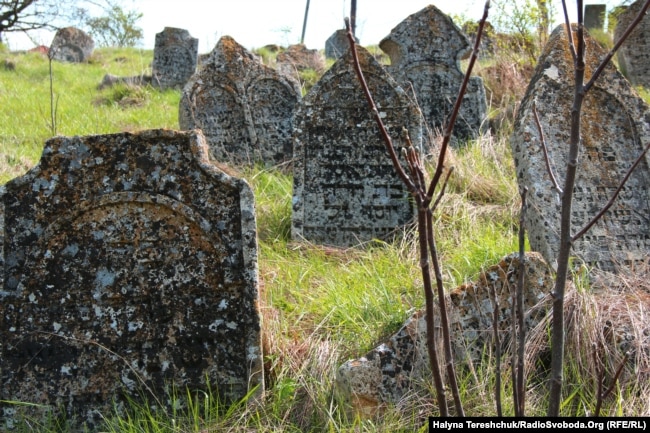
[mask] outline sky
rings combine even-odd
[[[227,35],[232,37],[240,44],[249,49],[258,48],[268,44],[288,45],[300,42],[307,0],[122,0],[121,4],[124,10],[136,10],[144,14],[136,24],[143,29],[144,35],[140,48],[153,49],[156,35],[166,27],[175,27],[188,30],[191,36],[199,40],[199,53],[206,53],[212,50],[221,36]],[[375,45],[390,33],[391,29],[409,16],[432,4],[447,14],[477,20],[481,18],[485,4],[483,0],[357,0],[357,35],[362,45]],[[337,29],[344,28],[344,18],[350,14],[350,0],[310,0],[304,42],[309,49],[323,49],[326,41]],[[49,46],[54,33],[43,32],[29,39],[19,34],[4,34],[11,50],[29,49],[38,44]],[[586,0],[586,4],[604,2]],[[494,6],[489,11],[494,14]],[[569,6],[570,11],[576,6]]]

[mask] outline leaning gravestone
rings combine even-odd
[[[3,428],[8,428],[24,415],[41,416],[40,407],[64,414],[75,425],[93,428],[115,409],[124,409],[126,398],[137,401],[143,396],[159,410],[173,390],[182,398],[188,392],[212,390],[227,401],[241,398],[254,387],[263,385],[258,303],[256,234],[253,193],[245,181],[228,176],[209,163],[205,141],[198,131],[151,130],[133,134],[127,133],[81,137],[58,137],[47,141],[39,166],[0,188],[0,301],[0,416]]]
[[[409,195],[394,168],[351,63],[351,53],[349,49],[321,78],[304,98],[296,114],[294,150],[294,175],[292,233],[294,239],[335,246],[350,246],[377,238],[382,238],[411,221],[414,211]],[[414,145],[419,149],[421,145],[421,126],[417,109],[404,92],[367,51],[358,47],[360,64],[380,112],[396,147],[400,145],[402,127],[406,128]]]
[[[54,60],[76,63],[86,62],[92,54],[94,47],[94,42],[91,36],[79,29],[72,27],[67,27],[58,30],[55,35],[49,49],[49,53]]]
[[[201,129],[207,140],[212,156],[219,161],[240,164],[250,164],[261,162],[271,165],[283,163],[292,159],[292,141],[293,115],[301,96],[299,84],[293,79],[265,66],[247,50],[229,36],[223,36],[199,69],[190,79],[183,90],[179,110],[180,129]]]
[[[571,110],[574,92],[573,67],[565,26],[559,26],[552,33],[519,109],[511,142],[519,184],[529,189],[525,224],[532,249],[541,253],[550,264],[556,266],[560,227],[560,205],[546,166],[540,135],[534,119],[533,107],[536,106],[543,131],[553,172],[561,187],[564,182],[569,151]],[[574,234],[588,223],[608,201],[632,164],[650,140],[650,109],[611,63],[587,94],[582,107],[581,142],[573,200],[571,222]],[[612,272],[628,270],[649,260],[650,238],[650,168],[647,156],[636,169],[611,208],[597,224],[573,244],[573,253],[588,265]],[[586,34],[586,82],[605,53],[599,44]]]
[[[422,309],[414,313],[398,331],[364,356],[344,363],[337,371],[335,389],[339,398],[358,414],[366,416],[373,415],[389,404],[396,404],[411,391],[429,387],[432,380],[427,344],[426,311]],[[512,291],[517,286],[520,267],[519,255],[515,253],[507,256],[483,272],[475,282],[459,286],[450,293],[447,303],[454,361],[456,365],[480,364],[496,347],[494,336],[494,322],[495,300],[498,307],[497,326],[500,335],[501,349],[506,352],[512,341]],[[522,292],[525,314],[525,328],[530,330],[543,321],[551,304],[549,293],[553,285],[552,270],[538,253],[531,252],[524,255],[525,271]],[[438,307],[436,302],[435,309],[435,328],[440,328]],[[440,343],[437,351],[442,355],[443,351]]]
[[[638,86],[644,86],[650,89],[650,18],[646,15],[640,22],[617,52],[617,58],[620,70],[633,85]],[[614,43],[618,42],[631,22],[635,19],[644,3],[642,0],[638,0],[629,6],[618,16],[614,34]]]
[[[388,69],[391,74],[410,95],[414,95],[417,100],[428,128],[443,134],[449,116],[464,78],[464,74],[460,68],[460,60],[470,53],[471,47],[469,40],[447,15],[434,6],[430,5],[408,17],[394,28],[389,35],[380,42],[380,48],[390,57],[391,63]],[[481,77],[471,77],[464,96],[453,132],[454,141],[474,138],[482,131],[487,112],[487,106],[484,86]]]
[[[153,83],[163,89],[183,86],[195,72],[197,66],[198,52],[198,39],[191,37],[187,30],[170,27],[165,27],[162,32],[156,34],[155,40],[154,55],[152,66]]]

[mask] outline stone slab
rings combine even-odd
[[[0,188],[0,418],[5,429],[22,416],[41,414],[41,407],[8,404],[15,401],[38,405],[68,418],[76,427],[96,428],[102,417],[125,407],[125,396],[137,400],[144,396],[152,406],[161,409],[173,387],[184,396],[186,387],[192,392],[210,389],[229,401],[241,398],[254,387],[263,388],[262,361],[258,304],[256,231],[253,192],[244,180],[229,176],[210,163],[204,138],[196,131],[149,130],[141,132],[79,137],[57,137],[47,141],[39,165]]]

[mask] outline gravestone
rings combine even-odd
[[[410,222],[415,213],[406,188],[397,175],[352,66],[350,49],[321,78],[304,98],[296,114],[294,150],[294,175],[292,229],[292,238],[331,246],[351,246],[377,238],[383,238]],[[358,47],[360,65],[396,148],[400,147],[402,127],[406,128],[414,145],[419,149],[421,145],[421,126],[417,109],[410,101],[404,92],[367,51]]]
[[[253,55],[229,36],[223,36],[198,71],[190,79],[183,89],[179,110],[179,127],[186,130],[198,128],[202,130],[209,145],[212,156],[218,161],[239,164],[251,164],[259,162],[271,165],[284,163],[292,159],[292,141],[293,115],[301,96],[300,86],[296,81],[264,65]]]
[[[182,87],[194,73],[197,67],[198,51],[198,39],[191,37],[187,30],[170,27],[165,27],[163,31],[156,34],[152,69],[153,83],[163,89],[167,88]]]
[[[91,36],[78,28],[70,27],[58,29],[55,35],[49,49],[52,59],[65,62],[70,62],[75,63],[86,62],[92,54],[94,47],[94,42]]]
[[[604,30],[604,24],[606,9],[606,4],[590,4],[584,6],[584,26],[589,30],[597,29],[595,30]]]
[[[532,249],[541,253],[550,264],[556,266],[560,227],[560,201],[554,189],[547,169],[539,132],[534,119],[533,104],[536,104],[548,151],[550,164],[560,186],[564,185],[570,138],[570,119],[574,93],[573,68],[565,26],[558,26],[552,33],[519,108],[511,143],[519,185],[529,189],[525,225]],[[571,221],[574,234],[588,223],[608,201],[632,164],[650,140],[650,108],[634,91],[613,65],[609,64],[587,95],[582,106],[581,143],[573,199]],[[572,253],[588,265],[609,272],[618,272],[633,269],[640,264],[648,262],[650,245],[650,174],[647,156],[636,169],[610,209],[598,223],[573,244]],[[586,83],[605,53],[599,44],[586,34]]]
[[[238,399],[257,386],[263,387],[257,278],[257,251],[253,193],[245,181],[225,174],[210,163],[204,138],[198,131],[149,130],[137,133],[53,138],[46,143],[40,163],[26,174],[0,187],[0,293],[0,429],[7,428],[23,415],[42,416],[40,405],[56,414],[59,409],[75,426],[97,427],[102,418],[130,406],[124,399],[139,401],[143,396],[154,409],[163,409],[172,390],[177,392],[181,402],[186,392],[217,391],[226,402]]]
[[[326,69],[325,60],[320,52],[314,49],[307,49],[304,44],[296,44],[290,46],[285,50],[278,53],[276,60],[277,63],[282,64],[289,64],[296,70],[301,72],[306,70],[311,69],[321,74]]]
[[[620,70],[634,86],[644,86],[650,89],[650,18],[646,15],[640,22],[621,46],[617,52],[617,58]],[[618,16],[614,34],[614,43],[618,42],[628,27],[638,14],[644,2],[642,0],[638,0],[629,6]]]
[[[460,60],[468,56],[472,48],[468,39],[449,17],[433,5],[429,5],[420,11],[408,17],[391,30],[390,34],[380,42],[379,47],[390,56],[391,63],[387,70],[405,90],[409,94],[416,98],[423,115],[426,127],[433,132],[443,133],[449,115],[455,102],[464,77],[460,67]],[[483,83],[481,77],[471,77],[459,113],[453,132],[453,144],[459,141],[477,137],[482,130],[487,113],[487,105]]]
[[[325,46],[325,54],[326,58],[333,59],[337,59],[343,55],[349,48],[349,42],[347,36],[347,29],[339,29],[334,32],[326,41]],[[357,38],[354,39],[357,43],[359,42]]]
[[[398,331],[362,357],[345,362],[337,371],[335,389],[339,398],[350,406],[357,415],[372,416],[389,404],[396,404],[411,391],[428,388],[432,381],[427,344],[426,313],[423,308],[410,316]],[[494,323],[495,299],[499,312],[497,321],[502,349],[505,354],[512,340],[512,291],[516,288],[520,269],[519,254],[515,253],[507,256],[481,273],[477,281],[457,287],[451,292],[447,303],[452,349],[455,365],[463,366],[482,362],[486,353],[493,353],[496,346],[494,339]],[[547,295],[552,289],[554,280],[551,270],[539,253],[529,252],[524,257],[525,268],[523,292],[526,330],[530,330],[544,320],[551,305],[551,298]],[[434,326],[439,329],[439,311],[437,301],[434,307],[436,320]],[[442,345],[438,344],[439,357],[443,357]]]
[[[307,49],[304,44],[296,44],[290,46],[285,50],[278,53],[276,59],[277,70],[286,75],[293,76],[296,81],[300,81],[300,73],[308,70],[312,70],[319,75],[323,73],[326,67],[324,57],[318,50],[312,49]]]

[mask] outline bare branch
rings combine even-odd
[[[575,63],[576,59],[576,53],[575,46],[571,29],[571,24],[568,15],[566,4],[566,0],[562,0],[562,4],[565,21],[565,27],[567,31],[567,34],[569,42],[569,46],[572,57]]]
[[[526,268],[525,263],[525,231],[524,224],[527,207],[526,197],[529,189],[525,186],[520,193],[521,201],[520,226],[519,229],[519,257],[518,278],[517,285],[515,289],[515,302],[512,307],[516,314],[516,321],[513,320],[512,326],[517,331],[513,334],[517,337],[517,369],[516,380],[512,387],[517,389],[515,407],[518,412],[518,416],[525,416],[525,385],[524,374],[525,352],[525,340],[526,332],[524,320],[524,281]]]
[[[437,249],[433,234],[432,211],[428,207],[426,210],[426,235],[428,246],[432,261],[436,283],[440,317],[440,321],[443,335],[442,339],[444,351],[446,368],[449,384],[452,394],[457,412],[457,416],[461,417],[465,416],[463,407],[457,382],[451,345],[451,341],[447,311],[445,294],[441,271],[437,254]]]
[[[450,177],[454,169],[453,165],[452,167],[450,167],[444,180],[442,188],[441,188],[437,198],[431,207],[432,211],[436,209],[440,202],[444,194]]]
[[[634,162],[625,175],[605,206],[581,229],[570,239],[574,242],[585,234],[608,210],[612,206],[618,195],[636,168],[644,158],[645,155],[650,148],[650,143],[648,143],[644,149]]]
[[[483,32],[488,15],[489,6],[491,1],[487,0],[484,8],[484,12],[479,24],[473,49],[465,75],[452,111],[445,131],[435,172],[427,192],[427,199],[426,206],[430,203],[443,171],[447,148],[450,141],[454,125],[460,109],[460,106],[464,97],[469,80],[471,74],[475,63],[477,59]]]
[[[501,343],[499,335],[498,319],[500,310],[496,293],[496,289],[495,285],[489,285],[489,294],[491,298],[493,307],[493,320],[492,324],[493,328],[495,352],[495,405],[498,418],[503,416],[502,408],[501,393]]]
[[[353,66],[360,82],[374,118],[379,128],[384,140],[385,146],[389,154],[394,167],[405,185],[412,194],[415,194],[416,189],[413,182],[404,171],[399,161],[393,146],[392,140],[386,129],[385,125],[381,119],[380,115],[362,72],[361,69],[356,48],[356,43],[350,27],[349,19],[345,17],[345,22],[349,44],[353,59]]]
[[[561,198],[563,193],[562,189],[557,181],[551,166],[549,157],[548,153],[548,149],[542,127],[539,119],[535,101],[534,100],[532,106],[535,123],[537,127],[539,134],[547,170],[551,179],[554,188],[558,193]]]
[[[431,279],[431,273],[429,268],[428,253],[427,249],[431,247],[430,241],[433,237],[432,219],[431,214],[427,208],[422,207],[422,203],[418,199],[418,227],[421,269],[425,294],[427,341],[427,347],[430,365],[433,373],[436,392],[440,415],[444,417],[449,416],[445,387],[439,365],[439,361],[437,351],[435,344],[435,333],[433,316],[434,308],[434,297]],[[437,256],[434,249],[432,255],[435,269],[439,269],[437,265]],[[436,280],[438,281],[438,273],[436,273]],[[442,301],[444,304],[444,297]]]
[[[644,17],[650,5],[650,0],[646,0],[646,1],[642,8],[623,34],[607,54],[593,73],[589,81],[584,87],[584,91],[587,92],[594,84],[612,58],[620,47],[626,40],[637,25]]]

